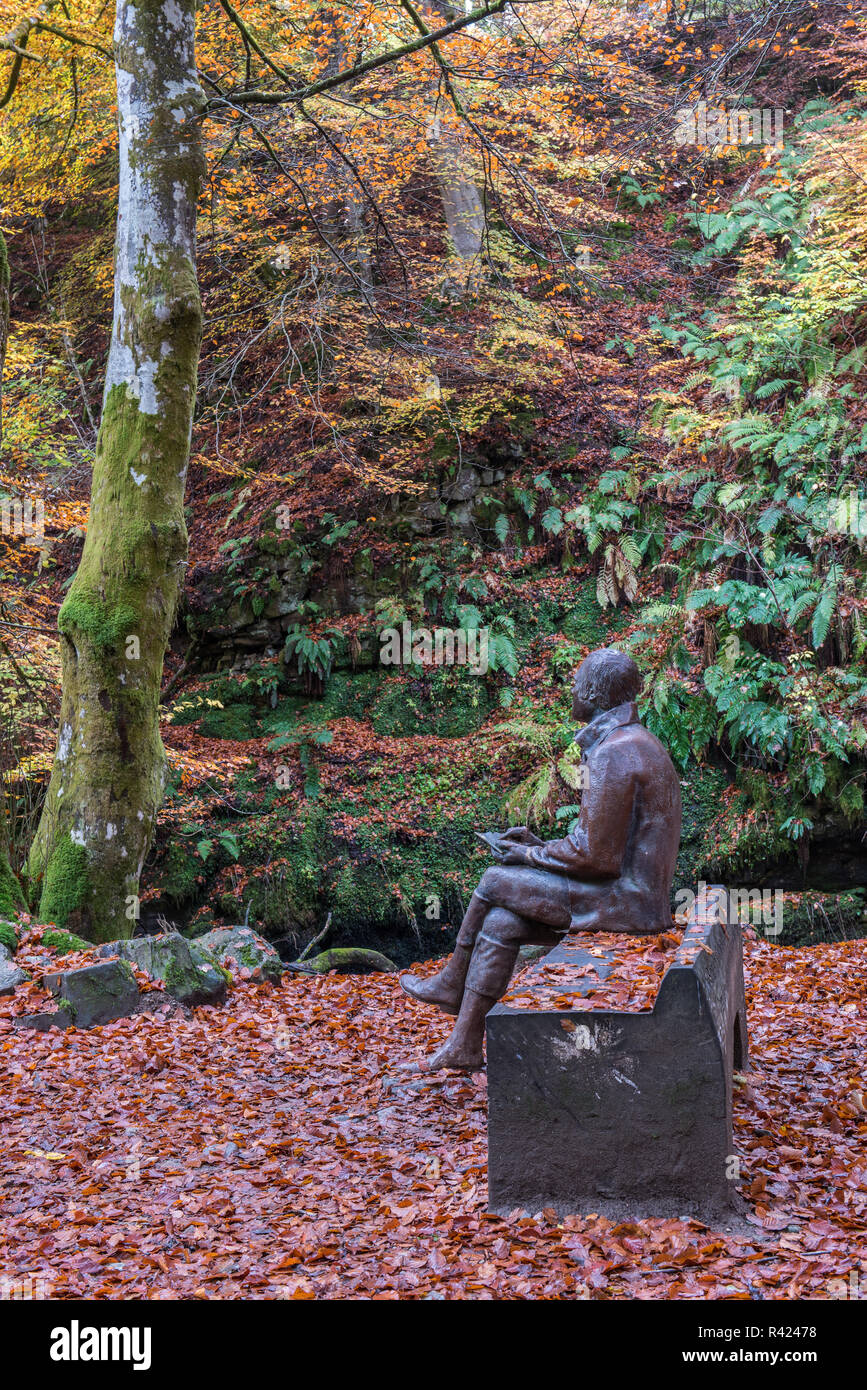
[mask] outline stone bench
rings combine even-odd
[[[725,890],[711,887],[689,916],[683,937],[661,980],[652,1008],[643,1012],[582,1008],[578,997],[572,1007],[557,1007],[557,1001],[519,1008],[502,1001],[487,1016],[489,1211],[503,1215],[520,1208],[533,1213],[551,1206],[560,1215],[597,1213],[619,1221],[654,1216],[691,1216],[710,1222],[733,1217],[740,1201],[735,1190],[737,1163],[732,1163],[732,1072],[748,1067],[741,927],[728,913]],[[611,973],[617,961],[601,933],[591,940],[606,956],[588,955],[579,936],[569,937],[521,975],[519,987],[533,993],[534,978],[557,975],[560,993],[584,994]]]

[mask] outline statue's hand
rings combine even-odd
[[[516,844],[533,845],[537,846],[545,843],[526,828],[526,826],[516,826],[510,828],[503,832],[500,840],[506,840]]]
[[[503,865],[526,865],[530,863],[529,854],[530,845],[516,844],[508,850],[500,858],[499,863]]]

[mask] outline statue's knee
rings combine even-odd
[[[502,870],[492,866],[485,871],[478,885],[477,892],[479,896],[492,903],[496,903],[499,899],[502,887]]]
[[[485,920],[484,929],[484,934],[487,939],[503,946],[508,946],[519,944],[526,934],[526,923],[517,915],[507,909],[498,907],[489,912]]]

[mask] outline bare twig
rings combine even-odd
[[[330,929],[332,918],[332,914],[330,911],[327,916],[325,924],[323,928],[301,953],[294,964],[300,965],[310,953],[314,947],[320,944],[325,938]]]

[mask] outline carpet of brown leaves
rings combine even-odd
[[[89,1031],[41,1034],[12,1031],[10,999],[0,1003],[0,1276],[59,1298],[333,1298],[752,1299],[831,1298],[858,1265],[862,1289],[866,1279],[867,1173],[864,1045],[867,941],[791,951],[752,939],[746,943],[753,1070],[736,1086],[735,1141],[754,1235],[733,1236],[676,1218],[616,1226],[591,1214],[558,1222],[551,1211],[504,1220],[486,1215],[485,1077],[402,1074],[395,1064],[429,1050],[447,1034],[449,1021],[413,1007],[392,976],[288,978],[279,989],[242,983],[224,1008],[142,1015]]]

